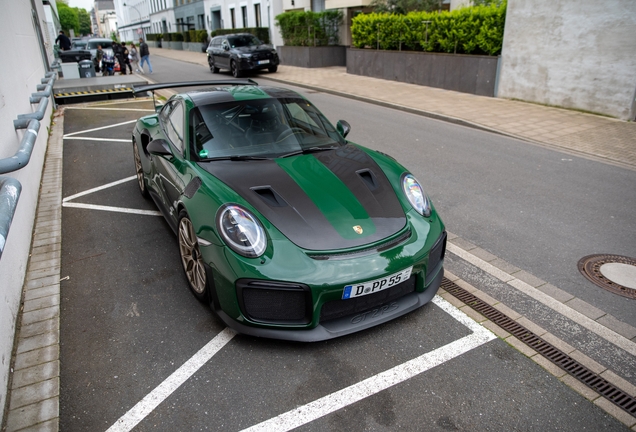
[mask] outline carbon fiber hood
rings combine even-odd
[[[282,159],[258,161],[215,161],[198,164],[204,169],[225,183],[253,206],[292,242],[304,249],[322,251],[356,247],[375,242],[392,235],[401,230],[406,225],[406,217],[393,189],[385,175],[376,162],[363,151],[352,145],[346,145],[334,150]]]

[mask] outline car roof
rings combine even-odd
[[[305,98],[292,90],[277,87],[267,86],[243,85],[241,86],[223,87],[211,88],[200,90],[195,90],[184,93],[196,106],[246,100],[274,98]]]
[[[234,34],[230,34],[220,35],[220,37],[226,37],[243,36],[252,36],[256,37],[256,36],[250,33],[232,33]]]

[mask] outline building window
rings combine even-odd
[[[254,5],[255,19],[255,23],[256,27],[261,27],[262,23],[261,22],[261,11],[260,4],[256,4]]]
[[[231,28],[234,29],[236,28],[235,16],[235,12],[234,8],[230,8],[231,24]]]
[[[241,10],[243,23],[243,28],[247,28],[248,26],[247,10],[247,6],[241,6]]]

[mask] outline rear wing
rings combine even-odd
[[[169,83],[163,83],[144,85],[137,87],[133,86],[133,94],[136,95],[151,91],[154,95],[155,90],[184,87],[205,86],[224,86],[247,85],[257,85],[259,84],[251,79],[237,80],[220,80],[198,81],[175,82]]]

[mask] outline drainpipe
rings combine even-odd
[[[53,84],[56,76],[55,72],[47,72],[45,78],[41,80],[41,85],[37,85],[38,92],[32,94],[30,100],[32,104],[38,103],[38,109],[34,113],[20,114],[14,122],[14,129],[27,129],[22,138],[19,148],[11,158],[0,159],[0,174],[6,174],[20,169],[28,164],[40,127],[40,121],[44,117],[52,91]],[[0,259],[4,250],[9,230],[15,213],[22,189],[21,183],[15,178],[0,176]]]

